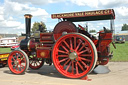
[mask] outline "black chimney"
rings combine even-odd
[[[31,22],[32,15],[30,14],[25,14],[24,17],[25,17],[26,27],[26,38],[29,38],[30,36],[30,34]]]

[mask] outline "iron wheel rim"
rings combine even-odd
[[[19,50],[14,50],[16,51],[11,52],[8,58],[8,63],[9,69],[10,69],[12,73],[17,74],[21,74],[25,72],[28,67],[28,64],[27,63],[29,62],[25,53],[24,55],[24,52]]]
[[[88,37],[87,39],[84,35],[78,33],[74,33],[72,34],[73,33],[63,36],[57,40],[56,44],[54,46],[52,55],[53,57],[53,61],[54,65],[59,72],[60,73],[65,76],[71,78],[79,78],[85,76],[89,73],[91,72],[94,67],[96,63],[97,58],[96,51],[95,52],[96,48],[92,45],[92,41],[90,45],[90,41],[88,41]],[[71,59],[70,57],[69,59],[69,50],[74,52],[75,50],[75,52],[78,56],[77,58],[73,58],[76,59],[76,61]],[[90,51],[91,49],[91,55],[85,54],[83,53],[88,53],[85,51]],[[88,48],[84,49],[87,44],[88,46]],[[61,59],[59,57],[66,57]],[[60,55],[60,53],[62,54],[66,54],[64,55]],[[63,64],[60,62],[64,62],[64,64]],[[75,42],[77,43],[73,43],[73,41]],[[67,67],[64,66],[68,65],[67,66]],[[77,41],[79,40],[80,42]],[[92,57],[90,58],[87,57]],[[70,68],[71,70],[68,69]],[[77,69],[82,69],[80,70]],[[60,49],[61,47],[61,51]],[[63,47],[63,51],[62,49]]]

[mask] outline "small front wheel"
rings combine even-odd
[[[28,69],[29,65],[29,60],[27,55],[24,51],[20,50],[16,50],[12,52],[11,52],[8,58],[8,65],[11,72],[15,74],[22,74]]]

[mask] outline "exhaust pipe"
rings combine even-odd
[[[30,36],[30,32],[31,26],[31,21],[32,15],[30,14],[25,14],[24,17],[25,17],[26,27],[26,35],[25,33],[27,40]]]

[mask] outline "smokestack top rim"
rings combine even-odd
[[[24,17],[27,18],[32,18],[32,15],[30,14],[25,14]]]

